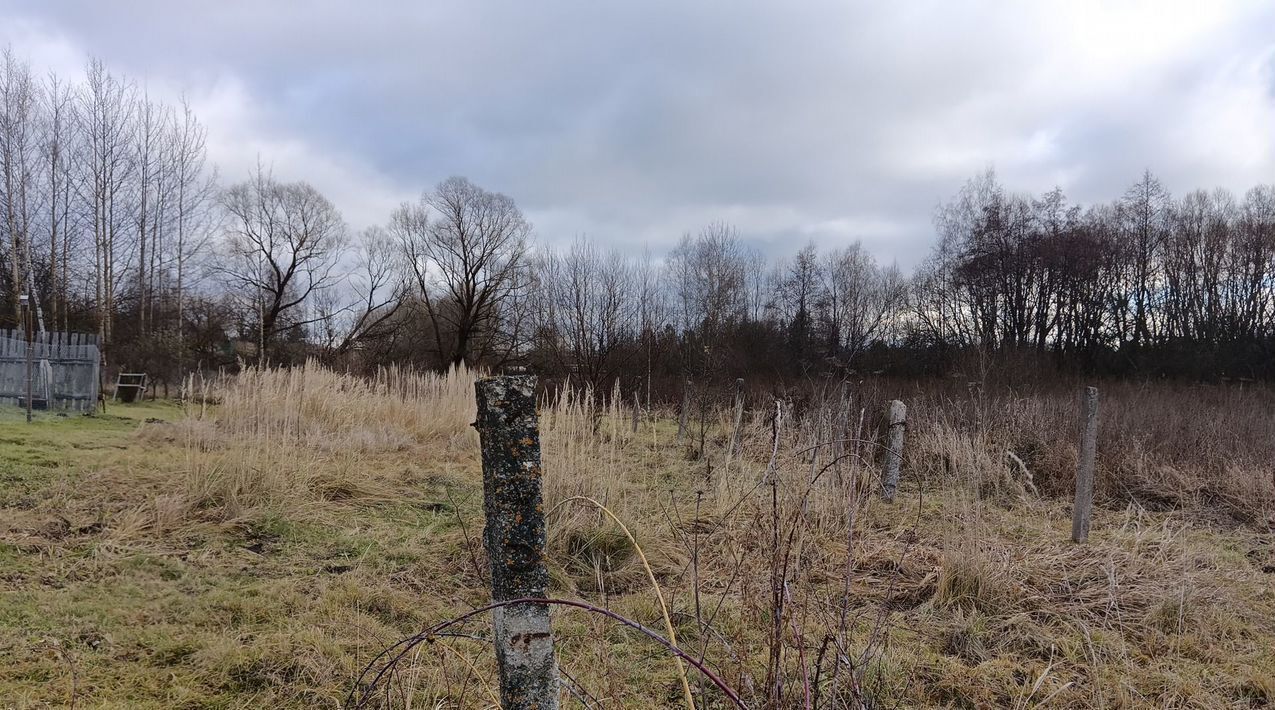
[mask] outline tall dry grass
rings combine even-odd
[[[312,362],[292,369],[247,369],[234,377],[186,383],[185,417],[169,426],[145,430],[147,435],[179,443],[185,453],[178,471],[181,489],[167,495],[165,518],[178,517],[181,511],[196,512],[215,519],[234,520],[255,511],[288,508],[301,511],[320,501],[389,498],[398,469],[386,464],[386,459],[428,448],[439,460],[469,457],[478,440],[470,425],[474,418],[473,373],[461,368],[438,374],[393,367],[383,368],[370,378],[335,372]]]
[[[451,443],[458,437],[465,437],[465,443],[476,440],[467,427],[474,420],[473,373],[462,367],[440,374],[396,367],[380,368],[372,378],[334,372],[312,362],[300,367],[284,370],[248,369],[225,384],[220,394],[216,420],[221,434],[248,441],[297,444],[325,449],[381,450],[413,443]]]
[[[1275,393],[1266,386],[1197,386],[1168,383],[1100,383],[1099,439],[1096,486],[1100,504],[1118,507],[1131,503],[1153,510],[1187,509],[1206,510],[1240,524],[1275,521]],[[940,484],[958,482],[981,490],[985,494],[1023,495],[1026,482],[1047,496],[1067,497],[1073,489],[1080,423],[1079,387],[1019,394],[1010,390],[945,393],[918,391],[909,399],[909,466],[914,476]]]
[[[589,597],[658,629],[662,613],[648,576],[654,575],[682,643],[707,658],[757,707],[799,707],[819,692],[825,707],[869,707],[882,702],[957,702],[963,689],[923,655],[904,659],[887,643],[903,616],[912,634],[931,634],[940,653],[968,664],[1013,662],[1021,666],[978,693],[979,702],[1026,707],[1052,695],[1078,706],[1120,703],[1099,692],[1076,692],[1083,662],[1112,671],[1140,667],[1140,648],[1179,642],[1187,624],[1203,624],[1219,643],[1234,643],[1234,621],[1220,611],[1228,598],[1194,561],[1201,555],[1182,528],[1155,527],[1144,515],[1169,508],[1225,517],[1230,524],[1262,523],[1272,508],[1271,462],[1275,460],[1275,399],[1268,390],[1116,384],[1102,385],[1098,502],[1123,520],[1099,556],[1048,538],[1050,520],[1033,528],[1014,519],[1053,516],[1066,505],[1075,466],[1078,404],[1073,391],[1016,392],[873,381],[812,386],[797,395],[751,401],[740,453],[727,454],[732,424],[726,393],[690,418],[708,423],[703,448],[696,434],[678,438],[673,411],[641,411],[635,432],[631,406],[614,393],[564,388],[544,395],[540,413],[550,561],[556,595]],[[477,490],[480,478],[477,438],[472,430],[474,373],[458,369],[443,375],[390,369],[365,380],[310,364],[293,370],[249,371],[212,387],[213,408],[196,407],[174,428],[186,454],[181,487],[154,504],[169,529],[185,514],[233,520],[255,510],[320,511],[331,502],[388,500],[401,485],[395,464],[406,458],[451,471],[455,481]],[[887,508],[875,498],[884,404],[897,396],[909,404],[903,502]],[[609,649],[614,633],[592,626],[561,635],[564,658],[589,657],[599,668],[590,681],[605,685],[628,671]],[[654,662],[648,669],[652,692],[677,698],[674,670]],[[632,539],[607,515],[578,498],[595,498],[626,524]]]

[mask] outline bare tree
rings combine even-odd
[[[392,215],[390,230],[400,244],[418,296],[428,318],[439,363],[452,365],[473,364],[490,357],[509,358],[522,336],[520,319],[508,317],[511,309],[524,307],[529,272],[528,243],[531,227],[510,197],[484,190],[462,177],[452,177],[439,184],[434,191],[424,194],[418,203],[405,203]]]
[[[27,292],[30,287],[28,280],[31,272],[30,255],[31,197],[33,197],[36,141],[35,130],[36,91],[29,66],[16,58],[9,48],[0,55],[0,211],[8,249],[9,294],[15,323],[20,321],[18,294]]]
[[[897,266],[881,268],[858,241],[826,256],[821,274],[824,280],[822,287],[824,322],[830,352],[844,364],[849,364],[869,342],[882,335],[897,316],[905,295],[905,282]]]
[[[791,259],[782,261],[776,265],[774,277],[776,304],[780,316],[786,324],[788,348],[798,363],[808,367],[813,344],[815,303],[821,298],[820,287],[823,276],[816,246],[810,241]]]
[[[214,268],[229,291],[255,306],[258,341],[258,363],[263,364],[273,355],[277,335],[283,328],[301,327],[318,319],[304,316],[304,307],[310,297],[333,284],[336,278],[335,270],[346,241],[346,227],[340,214],[330,202],[307,183],[278,183],[259,165],[253,179],[225,189],[220,202],[226,214],[224,257]]]
[[[997,332],[999,298],[994,283],[986,284],[985,269],[971,269],[971,258],[976,252],[976,242],[984,230],[987,217],[997,211],[1002,191],[992,170],[988,170],[967,181],[953,201],[938,206],[934,219],[939,238],[927,259],[914,274],[910,297],[912,314],[928,339],[937,342],[971,345],[995,341]]]
[[[634,269],[617,251],[603,255],[590,241],[581,238],[564,254],[546,253],[539,261],[538,285],[546,327],[555,334],[549,348],[562,369],[578,376],[596,390],[601,390],[633,356],[639,329],[643,327],[640,296],[642,286]]]
[[[1125,283],[1127,287],[1121,298],[1122,303],[1128,304],[1119,315],[1120,331],[1126,342],[1136,346],[1150,344],[1154,328],[1153,320],[1158,309],[1154,300],[1158,291],[1160,253],[1167,234],[1167,224],[1170,195],[1148,169],[1140,181],[1128,189],[1121,204],[1121,211],[1126,248],[1123,261],[1127,268]]]
[[[632,271],[637,293],[637,322],[641,339],[645,349],[646,369],[646,406],[650,408],[653,382],[653,370],[656,344],[663,326],[667,323],[668,299],[662,284],[661,273],[656,264],[649,248],[644,248],[642,256]]]
[[[72,199],[75,191],[74,183],[76,124],[74,97],[69,87],[54,74],[50,73],[45,82],[41,96],[43,119],[40,136],[40,159],[45,197],[44,208],[47,243],[48,299],[52,328],[69,329],[67,308],[70,288],[70,257],[73,227]]]
[[[206,130],[195,116],[187,100],[183,97],[179,115],[174,123],[171,141],[174,149],[173,158],[173,224],[172,257],[175,273],[175,324],[179,346],[184,340],[184,322],[187,294],[190,288],[191,266],[204,252],[217,225],[217,211],[212,208],[216,194],[216,171],[206,167]]]
[[[746,248],[744,252],[744,297],[746,302],[745,315],[746,320],[756,323],[763,321],[770,307],[770,290],[771,284],[767,261],[764,255],[756,249]]]
[[[666,262],[677,302],[682,331],[697,329],[711,337],[743,319],[747,306],[745,294],[746,255],[733,226],[723,223],[714,223],[703,229],[695,238],[685,235],[675,249],[670,253]]]
[[[170,141],[173,117],[169,108],[144,96],[135,105],[133,148],[136,185],[136,195],[133,220],[137,230],[137,260],[135,277],[137,330],[139,335],[146,336],[153,314],[153,302],[157,271],[161,266],[162,241],[172,185],[174,147]]]
[[[129,149],[130,125],[135,98],[133,87],[110,73],[101,61],[91,60],[88,67],[86,82],[81,92],[79,112],[86,152],[86,178],[83,183],[84,196],[89,204],[90,220],[94,237],[94,283],[99,337],[105,349],[111,342],[116,293],[126,269],[116,269],[117,256],[128,251],[119,237],[124,230],[127,213],[125,199],[133,169],[132,155]]]
[[[361,344],[389,335],[389,328],[404,301],[406,287],[399,264],[400,256],[396,242],[383,227],[376,226],[363,231],[358,240],[357,268],[348,278],[347,304],[339,305],[332,299],[326,307],[323,322],[327,329],[328,348],[336,354],[345,354]]]
[[[1236,338],[1255,338],[1268,333],[1272,322],[1272,308],[1275,304],[1275,184],[1253,187],[1246,194],[1238,215],[1237,240],[1234,258],[1236,284],[1233,307],[1236,323]]]

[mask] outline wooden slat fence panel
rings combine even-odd
[[[60,410],[93,411],[98,403],[100,354],[96,335],[50,331],[36,334],[32,340],[32,399],[37,407]],[[27,340],[22,330],[0,330],[0,404],[25,406],[26,394]]]

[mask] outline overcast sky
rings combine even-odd
[[[394,206],[455,173],[516,198],[545,242],[564,243],[581,234],[637,252],[647,243],[657,252],[710,221],[729,220],[745,238],[772,253],[789,252],[811,238],[827,248],[860,239],[882,260],[913,266],[929,249],[933,209],[972,175],[992,164],[1011,189],[1040,192],[1059,184],[1082,203],[1117,197],[1149,167],[1173,192],[1221,185],[1240,192],[1258,182],[1275,183],[1275,2],[954,2],[699,2],[407,1],[135,2],[0,0],[0,44],[10,44],[36,68],[78,77],[89,54],[165,97],[185,91],[210,131],[209,152],[227,180],[245,178],[259,155],[281,179],[307,179],[334,201],[355,229],[382,222]]]

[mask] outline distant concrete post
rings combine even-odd
[[[897,492],[900,475],[906,426],[906,406],[900,400],[892,400],[888,406],[888,414],[887,448],[882,485],[882,497],[887,502],[892,502]]]
[[[1075,495],[1073,509],[1072,540],[1077,543],[1086,543],[1090,529],[1096,458],[1096,451],[1098,420],[1098,389],[1091,386],[1085,389],[1082,405],[1083,428],[1081,444],[1077,467]]]
[[[524,597],[545,597],[550,577],[545,563],[546,536],[542,500],[542,469],[535,396],[536,378],[528,374],[480,379],[476,384],[477,418],[474,426],[479,431],[482,457],[485,519],[484,542],[490,559],[493,602]],[[524,604],[499,608],[494,611],[494,640],[499,670],[502,707],[508,710],[557,710],[559,684],[548,605]]]
[[[641,408],[640,397],[639,393],[636,389],[633,394],[633,401],[632,420],[631,424],[632,428],[632,433],[635,434],[638,432],[640,422]]]
[[[687,433],[689,411],[691,406],[691,395],[692,385],[690,380],[687,380],[685,384],[680,412],[679,413],[677,439],[679,443],[683,440]]]
[[[833,415],[831,443],[831,458],[834,468],[836,479],[839,485],[842,479],[841,466],[846,443],[845,439],[849,437],[850,401],[847,382],[843,379],[838,387],[838,400],[837,409]]]
[[[744,407],[744,382],[743,378],[737,378],[735,382],[734,405],[734,429],[728,450],[728,459],[734,455],[739,449],[742,435],[742,422]]]

